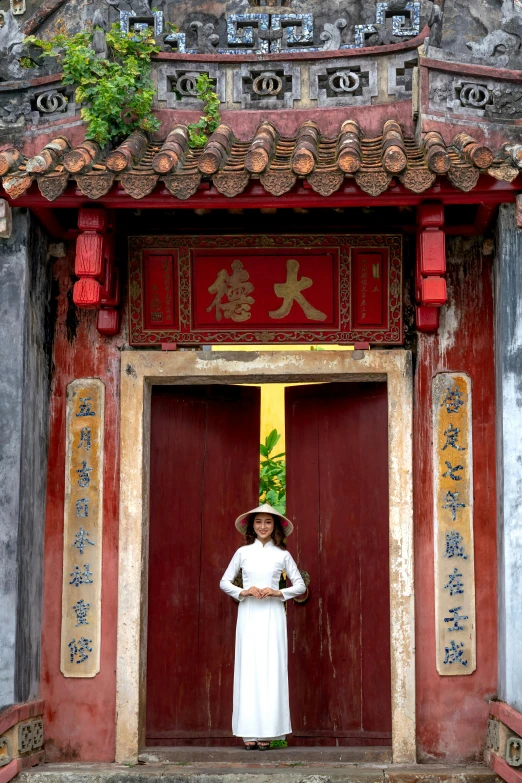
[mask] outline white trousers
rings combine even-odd
[[[252,742],[260,740],[261,741],[284,740],[286,739],[286,735],[280,735],[282,736],[272,737],[243,737],[243,742]]]

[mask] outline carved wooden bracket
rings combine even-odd
[[[114,235],[107,231],[109,222],[106,209],[100,208],[91,208],[81,207],[78,212],[78,227],[81,231],[77,239],[75,265],[75,274],[79,278],[73,289],[73,300],[77,307],[98,310],[97,321],[97,330],[106,337],[116,335],[120,328],[120,314],[118,309],[120,302],[120,287],[119,270],[115,267]]]
[[[446,269],[445,235],[442,229],[444,222],[444,205],[440,203],[426,203],[419,205],[417,212],[417,226],[416,285],[416,324],[419,331],[430,333],[436,332],[439,325],[439,308],[447,302],[447,293],[445,276]]]

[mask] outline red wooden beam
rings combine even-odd
[[[499,702],[489,701],[489,710],[490,714],[496,717],[504,724],[518,735],[522,737],[522,714],[521,714],[504,702],[498,701]]]
[[[496,204],[480,203],[477,209],[474,223],[474,227],[477,234],[484,234],[490,227],[496,213]]]
[[[494,205],[514,202],[517,194],[522,188],[522,183],[509,183],[495,180],[485,175],[480,177],[476,188],[468,192],[459,191],[449,183],[440,181],[423,194],[415,194],[396,181],[389,189],[377,197],[366,194],[351,180],[347,180],[340,190],[327,197],[318,195],[309,187],[298,184],[288,193],[279,197],[267,193],[259,182],[251,181],[243,193],[233,198],[228,198],[219,193],[210,182],[204,182],[193,196],[185,200],[176,199],[160,182],[151,194],[139,200],[132,198],[119,185],[115,185],[108,193],[94,202],[84,196],[74,183],[70,183],[66,191],[51,204],[40,193],[35,182],[27,192],[13,201],[7,194],[3,195],[12,205],[34,209],[40,207],[49,209],[76,208],[94,204],[116,209],[226,209],[233,207],[238,209],[281,208],[294,208],[416,206],[425,201],[435,200],[447,205],[475,204]]]
[[[494,753],[490,753],[489,765],[495,773],[508,783],[522,783],[522,772],[509,765],[506,761],[501,758]]]

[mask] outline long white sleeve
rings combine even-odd
[[[234,555],[220,582],[220,589],[238,601],[244,600],[244,597],[240,597],[241,588],[235,586],[232,582],[237,576],[240,569],[241,561],[241,555],[240,550],[237,550]]]
[[[292,587],[281,589],[284,601],[288,600],[306,592],[306,587],[296,564],[289,552],[285,552],[285,566],[286,574],[292,583]]]

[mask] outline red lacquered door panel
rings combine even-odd
[[[288,546],[300,567],[311,574],[311,599],[300,607],[291,602],[288,611],[290,683],[292,724],[295,744],[389,745],[391,736],[391,688],[390,653],[387,392],[385,383],[334,383],[286,388],[287,491],[288,513],[296,527]]]
[[[234,519],[241,512],[258,504],[259,466],[260,389],[234,386],[207,386],[203,387],[155,387],[152,394],[150,476],[150,516],[146,736],[148,745],[191,744],[233,744],[231,725],[235,627],[238,606],[219,589],[219,581],[235,550],[243,543],[234,526]]]

